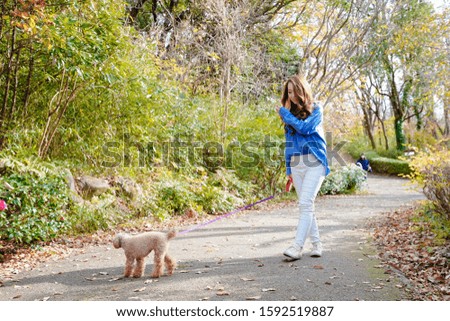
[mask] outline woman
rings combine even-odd
[[[322,124],[323,120],[322,107],[317,103],[313,102],[313,97],[309,84],[303,77],[293,76],[285,84],[281,102],[283,106],[276,109],[284,123],[286,143],[285,151],[286,171],[289,179],[293,180],[294,186],[298,196],[300,213],[294,244],[285,250],[283,254],[293,261],[301,258],[306,239],[308,235],[313,245],[311,256],[319,258],[322,254],[322,245],[320,239],[318,227],[314,211],[314,203],[316,196],[325,177],[329,172],[323,128]]]

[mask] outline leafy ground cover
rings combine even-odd
[[[372,223],[374,240],[380,250],[379,255],[388,268],[388,272],[398,273],[405,277],[405,281],[408,285],[406,290],[410,292],[411,300],[450,300],[450,240],[436,238],[436,234],[432,232],[431,222],[417,218],[417,207],[410,207],[389,213],[381,220]]]

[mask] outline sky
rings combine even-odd
[[[433,3],[433,4],[437,9],[445,4],[450,5],[450,1],[448,0],[427,0],[432,3]]]

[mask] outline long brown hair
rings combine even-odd
[[[291,108],[290,110],[293,115],[300,119],[304,119],[308,117],[312,112],[313,106],[313,99],[311,87],[304,77],[299,75],[295,75],[288,79],[285,84],[281,100],[283,106],[286,107],[286,103],[288,99],[288,87],[289,83],[292,83],[294,91],[294,94],[298,100],[299,104],[298,105],[292,102],[291,103]]]

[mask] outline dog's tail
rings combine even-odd
[[[176,230],[170,230],[167,234],[167,239],[169,240],[175,237],[177,234]]]

